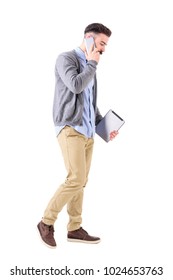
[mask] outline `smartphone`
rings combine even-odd
[[[84,39],[85,41],[85,45],[87,52],[88,54],[89,52],[92,44],[94,47],[93,48],[94,50],[95,46],[94,38],[92,36]]]

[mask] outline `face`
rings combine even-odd
[[[95,44],[101,55],[103,52],[105,52],[105,48],[107,45],[109,38],[109,37],[104,34],[100,33],[98,34],[94,34],[94,36]]]

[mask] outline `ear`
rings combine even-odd
[[[90,33],[86,33],[84,37],[84,38],[88,38],[92,36],[92,34]]]

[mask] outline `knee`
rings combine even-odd
[[[67,177],[66,180],[66,184],[74,188],[79,189],[83,188],[86,184],[86,179],[81,177],[71,178]]]

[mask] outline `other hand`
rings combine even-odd
[[[117,136],[119,132],[114,130],[114,132],[113,130],[110,134],[110,139],[111,141]]]

